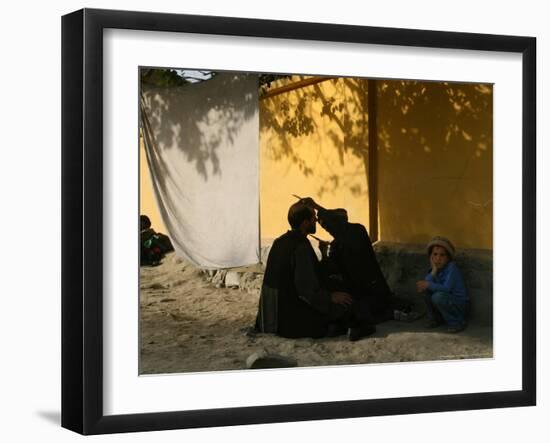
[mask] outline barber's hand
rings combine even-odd
[[[319,241],[318,244],[319,249],[323,258],[326,258],[328,255],[328,248],[330,243],[326,241]]]
[[[319,205],[310,197],[305,197],[300,200],[300,202],[314,209],[318,209],[319,207]]]
[[[335,304],[343,305],[345,306],[349,306],[352,304],[353,300],[350,294],[349,294],[345,292],[332,292],[330,295],[331,301]]]
[[[429,282],[425,280],[421,280],[421,281],[416,282],[416,288],[418,293],[421,293],[428,289],[429,285]]]

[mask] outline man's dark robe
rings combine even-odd
[[[364,321],[376,323],[388,319],[390,315],[390,304],[391,292],[379,265],[368,233],[363,225],[355,223],[349,223],[336,214],[329,210],[319,210],[319,217],[334,238],[330,250],[330,266],[339,270],[343,278],[342,289],[350,293],[359,304],[359,315]]]
[[[259,309],[256,322],[256,329],[262,332],[270,332],[286,338],[311,337],[315,338],[322,337],[326,334],[329,313],[334,310],[331,305],[328,292],[321,287],[321,268],[314,251],[309,241],[300,231],[291,230],[275,240],[270,250],[266,266],[260,299]]]

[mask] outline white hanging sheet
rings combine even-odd
[[[143,89],[141,97],[142,127],[148,164],[159,210],[177,254],[199,267],[209,269],[236,267],[258,263],[260,255],[259,232],[259,145],[258,80],[256,75],[219,73],[212,79],[179,87]]]

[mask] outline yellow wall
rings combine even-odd
[[[458,247],[492,249],[492,85],[449,83],[441,82],[393,81],[377,80],[378,171],[378,216],[379,240],[409,243],[425,243],[434,235],[447,235]],[[346,207],[350,214],[350,220],[362,223],[368,228],[369,215],[367,178],[368,162],[368,88],[366,79],[348,78],[328,81],[263,100],[260,107],[261,193],[261,218],[262,238],[272,238],[287,230],[286,213],[289,205],[295,201],[290,194],[310,195],[326,207]],[[296,77],[270,85],[272,89],[301,79]],[[311,130],[296,130],[295,123]]]
[[[297,200],[291,194],[311,197],[326,208],[342,207],[347,208],[350,220],[360,222],[368,227],[369,215],[367,177],[367,126],[366,115],[361,115],[361,120],[351,122],[348,116],[357,114],[359,96],[366,93],[365,89],[353,90],[349,87],[350,79],[333,79],[261,100],[260,105],[260,182],[261,236],[263,240],[275,238],[289,229],[287,214],[289,206]],[[272,83],[271,89],[300,80],[305,77],[295,77]],[[318,236],[327,239],[331,238],[319,227]]]
[[[146,215],[150,218],[152,226],[155,231],[165,233],[167,232],[164,224],[162,221],[153,193],[153,189],[144,146],[143,140],[140,136],[140,148],[139,146],[140,154],[140,214]]]
[[[493,151],[492,128],[492,85],[377,80],[379,239],[407,243],[425,243],[434,235],[446,235],[460,248],[492,249],[492,165]],[[288,207],[297,200],[291,194],[312,197],[325,207],[346,207],[351,221],[368,225],[369,217],[367,175],[368,165],[368,148],[367,79],[339,78],[260,100],[260,199],[261,235],[263,240],[273,239],[288,230],[287,215]],[[153,195],[144,149],[140,146],[140,212],[149,215],[156,230],[166,232],[158,213]],[[270,84],[271,89],[305,78],[296,76]],[[328,235],[319,227],[319,236],[328,239]]]
[[[492,178],[493,174],[492,103],[492,85],[470,84],[449,84],[440,82],[378,81],[379,185],[379,205],[380,239],[398,242],[424,243],[436,234],[448,236],[457,247],[492,249]]]

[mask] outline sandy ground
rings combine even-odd
[[[445,359],[492,358],[492,328],[471,325],[463,332],[449,335],[444,327],[429,330],[424,328],[424,318],[411,323],[391,321],[378,325],[376,334],[356,342],[349,342],[345,336],[319,339],[285,339],[269,334],[248,335],[242,331],[254,324],[258,300],[258,292],[216,287],[206,279],[202,272],[180,259],[174,254],[169,254],[159,267],[141,267],[140,296],[140,374],[151,374],[246,369],[246,358],[261,350],[296,358],[300,367],[310,366],[440,360]]]

